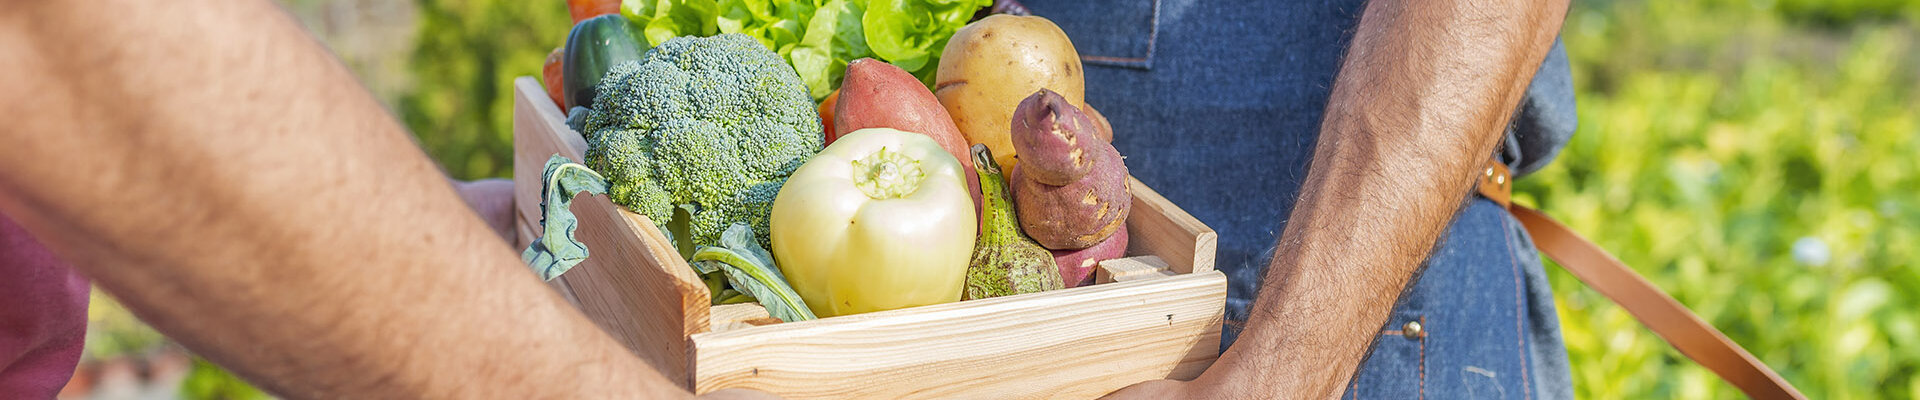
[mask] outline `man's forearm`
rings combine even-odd
[[[16,94],[1,99],[0,208],[157,328],[194,350],[285,396],[329,398],[550,398],[581,390],[605,397],[669,396],[676,389],[540,284],[459,197],[404,132],[334,59],[270,2],[164,2],[107,0],[87,2],[13,2],[0,17],[0,81]],[[104,20],[103,12],[138,17]]]
[[[1313,161],[1243,335],[1209,374],[1281,397],[1334,397],[1356,369],[1395,301],[1467,195],[1478,170],[1491,155],[1537,66],[1549,49],[1566,10],[1566,1],[1374,1],[1366,8],[1332,92]]]

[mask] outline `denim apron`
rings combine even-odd
[[[1127,158],[1130,173],[1219,232],[1217,267],[1229,277],[1229,293],[1223,350],[1237,337],[1259,285],[1270,252],[1306,174],[1321,119],[1342,56],[1366,2],[1362,0],[1274,1],[1228,0],[1024,0],[1034,14],[1052,19],[1071,37],[1085,64],[1087,101],[1113,122],[1116,146]],[[1536,251],[1519,224],[1494,202],[1476,197],[1461,209],[1418,277],[1402,295],[1346,393],[1345,398],[1571,398],[1570,378],[1551,295]],[[1528,91],[1501,153],[1517,174],[1531,171],[1548,162],[1573,130],[1573,101],[1564,52],[1557,47]]]

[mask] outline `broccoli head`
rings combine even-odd
[[[672,39],[649,51],[641,60],[615,66],[599,84],[597,96],[585,120],[586,164],[608,180],[611,200],[664,225],[673,217],[675,208],[686,208],[692,217],[687,221],[694,246],[716,245],[722,233],[736,221],[752,225],[762,246],[770,246],[766,235],[772,201],[789,174],[823,147],[822,125],[805,84],[782,58],[748,35],[728,34],[711,37],[683,37]]]

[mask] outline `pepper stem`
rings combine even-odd
[[[856,187],[873,199],[882,200],[904,197],[915,192],[926,175],[921,169],[918,161],[884,147],[878,151],[853,161],[853,181]]]

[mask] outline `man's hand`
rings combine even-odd
[[[1139,383],[1107,395],[1101,398],[1110,400],[1133,399],[1240,399],[1263,398],[1253,388],[1221,383],[1204,375],[1192,381],[1156,380]]]
[[[763,392],[753,390],[741,389],[724,389],[700,395],[698,399],[707,400],[778,400],[782,398],[777,396]]]
[[[515,243],[513,181],[504,179],[484,179],[473,181],[452,181],[457,193],[476,214],[505,241],[510,244]]]
[[[1241,337],[1200,377],[1192,382],[1152,381],[1114,392],[1111,398],[1336,398],[1358,367],[1394,303],[1470,191],[1478,168],[1491,157],[1508,121],[1552,43],[1568,6],[1567,1],[1376,0],[1368,3],[1333,88],[1313,160]]]

